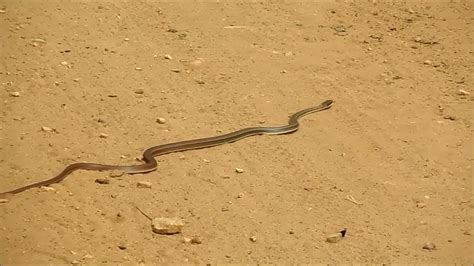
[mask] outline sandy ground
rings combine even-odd
[[[0,205],[0,263],[130,264],[173,263],[278,263],[351,262],[472,263],[473,99],[473,2],[461,1],[401,4],[372,2],[358,5],[341,2],[265,4],[114,3],[74,3],[1,0],[0,5],[0,192],[52,177],[68,164],[79,161],[134,165],[145,148],[164,143],[217,135],[250,126],[284,125],[289,114],[331,98],[336,104],[329,110],[303,117],[300,130],[293,134],[277,136],[257,136],[210,149],[181,152],[158,157],[158,170],[147,174],[110,177],[108,172],[76,172],[49,190],[37,188],[15,195]],[[186,224],[179,235],[164,236],[153,233],[149,221],[135,209],[136,205],[153,217],[181,217]],[[326,237],[347,227],[347,236],[337,243],[326,243]],[[136,188],[137,181],[152,182],[152,188]],[[183,243],[184,238],[200,238],[201,244]],[[96,184],[96,178],[109,178],[110,184]],[[422,249],[427,242],[436,245],[434,250]],[[167,120],[163,125],[155,121],[160,117]]]

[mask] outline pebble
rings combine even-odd
[[[6,203],[10,200],[6,199],[0,199],[0,204],[2,203]]]
[[[430,60],[425,60],[423,63],[426,65],[431,65],[432,63],[432,61]]]
[[[46,191],[56,191],[56,189],[52,187],[46,186],[41,186],[41,190]]]
[[[130,41],[130,38],[124,38],[124,41]]]
[[[127,247],[125,243],[120,243],[116,246],[120,249],[123,250],[127,249]]]
[[[109,135],[105,133],[102,133],[98,136],[101,138],[108,138],[109,136]]]
[[[180,73],[182,71],[179,69],[172,69],[171,71],[176,73]]]
[[[144,94],[144,90],[141,88],[137,89],[133,92],[136,94],[140,94],[140,95]]]
[[[143,69],[140,67],[136,67],[135,70],[140,71]]]
[[[78,78],[74,78],[73,81],[75,82],[79,82],[81,80]]]
[[[198,66],[201,66],[202,65],[202,61],[198,59],[193,61],[189,64],[196,67]]]
[[[49,127],[43,126],[41,129],[42,131],[47,132],[52,132],[55,130]]]
[[[20,97],[20,93],[17,91],[13,91],[15,92],[10,92],[9,95],[13,97]]]
[[[166,123],[166,119],[161,117],[158,117],[156,120],[157,123],[161,124],[165,124]]]
[[[428,242],[424,244],[422,248],[428,250],[434,250],[436,249],[436,245],[435,244],[431,242]]]
[[[243,198],[244,197],[244,193],[239,193],[237,196],[237,198]]]
[[[240,168],[235,168],[235,172],[238,173],[244,173],[244,170]]]
[[[250,241],[255,243],[257,241],[257,237],[256,236],[253,236],[249,237],[249,239]]]
[[[67,61],[63,61],[62,60],[61,65],[66,66],[68,66],[68,62]]]
[[[0,14],[2,14],[6,13],[6,11],[2,9],[0,10]]]
[[[427,204],[422,202],[418,202],[417,204],[416,202],[416,207],[419,208],[424,208],[428,205]]]
[[[137,188],[150,188],[152,187],[152,183],[151,182],[143,181],[138,181],[137,184]]]
[[[344,238],[346,234],[347,230],[348,229],[344,229],[339,232],[335,234],[328,235],[326,238],[326,241],[329,243],[336,243],[343,239]]]
[[[336,233],[338,234],[332,234],[328,236],[327,235],[326,241],[330,243],[336,243],[343,239],[341,238],[343,237],[341,233]]]
[[[109,173],[109,177],[119,177],[123,176],[125,172],[120,170],[114,170]]]
[[[164,57],[164,59],[171,60],[173,59],[171,55],[167,54],[165,54]]]
[[[110,180],[106,178],[97,178],[96,180],[95,178],[95,183],[102,184],[109,184],[110,182]]]
[[[71,260],[71,264],[76,265],[80,264],[81,263],[77,260],[73,260],[72,262]]]
[[[459,95],[463,95],[463,96],[471,94],[469,92],[462,89],[461,89],[459,90],[458,90],[457,94]]]
[[[196,236],[192,238],[191,237],[190,243],[193,244],[202,244],[202,240],[198,237]]]
[[[152,229],[154,233],[166,235],[175,234],[180,233],[182,228],[184,225],[184,221],[179,218],[167,218],[161,217],[159,218],[154,218],[152,221]]]

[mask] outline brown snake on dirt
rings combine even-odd
[[[144,164],[124,166],[92,163],[74,163],[69,165],[61,172],[56,176],[47,180],[42,181],[28,185],[9,191],[0,193],[0,199],[12,194],[16,194],[35,187],[48,186],[52,184],[60,182],[70,174],[77,170],[93,170],[97,171],[110,170],[118,170],[130,174],[151,172],[157,169],[157,162],[154,157],[165,154],[188,150],[207,148],[237,141],[244,138],[255,135],[267,134],[272,135],[291,133],[299,129],[298,119],[306,114],[317,112],[328,109],[332,106],[333,100],[327,100],[317,106],[308,108],[300,111],[290,116],[288,124],[283,126],[271,127],[251,127],[218,136],[183,141],[155,146],[144,151],[143,158]]]

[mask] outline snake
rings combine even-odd
[[[317,112],[328,109],[333,105],[333,100],[326,100],[319,105],[301,110],[290,116],[287,125],[271,127],[250,127],[242,129],[229,133],[211,137],[188,140],[164,144],[151,147],[144,151],[142,159],[143,164],[137,165],[113,165],[81,162],[79,163],[73,163],[65,167],[58,175],[46,180],[34,183],[5,192],[0,192],[0,198],[4,198],[8,196],[22,192],[33,188],[37,188],[61,182],[70,174],[78,170],[86,170],[99,171],[114,170],[129,174],[147,173],[156,170],[158,165],[155,157],[166,154],[189,150],[202,149],[216,146],[237,141],[255,135],[276,135],[292,133],[298,130],[299,126],[298,119],[308,114]]]

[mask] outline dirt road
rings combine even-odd
[[[288,115],[331,98],[335,103],[331,109],[302,118],[299,132],[280,136],[258,136],[213,148],[170,154],[158,158],[158,170],[148,174],[111,177],[109,172],[76,172],[51,189],[37,188],[21,193],[0,204],[0,263],[146,264],[159,263],[346,263],[350,262],[473,263],[472,251],[473,103],[473,3],[469,1],[442,1],[408,4],[378,3],[353,4],[338,2],[272,4],[162,3],[82,3],[68,4],[34,1],[0,1],[0,191],[5,191],[54,176],[68,164],[79,161],[135,165],[143,150],[153,145],[221,134],[250,126],[285,125]],[[149,221],[135,209],[135,205],[154,217],[178,217],[186,221],[180,235],[164,236],[152,233]],[[326,237],[347,227],[347,235],[337,243],[326,243]],[[151,182],[152,188],[137,188],[137,181]],[[97,178],[108,178],[109,184],[96,184]],[[185,243],[194,237],[199,243]]]

